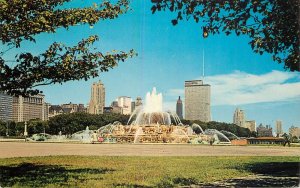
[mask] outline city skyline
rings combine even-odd
[[[247,111],[248,119],[254,119],[259,123],[275,125],[277,119],[282,120],[285,132],[292,125],[300,126],[300,118],[298,114],[300,106],[300,78],[298,73],[285,72],[282,65],[272,61],[271,57],[267,54],[263,55],[254,54],[248,43],[249,39],[244,36],[226,36],[222,34],[213,36],[203,39],[200,25],[190,21],[183,21],[174,27],[170,20],[175,16],[168,12],[161,12],[151,15],[151,2],[135,1],[131,3],[133,10],[115,20],[108,20],[95,24],[92,29],[87,25],[72,27],[67,31],[63,29],[58,29],[56,34],[41,34],[36,37],[36,46],[29,42],[23,42],[19,51],[32,51],[37,54],[45,50],[53,41],[64,42],[68,45],[73,45],[78,41],[90,35],[96,34],[100,36],[100,42],[96,43],[95,47],[102,51],[121,50],[126,51],[133,49],[140,55],[128,60],[109,72],[103,73],[97,78],[86,81],[75,81],[53,86],[40,87],[44,92],[47,102],[54,104],[60,104],[70,102],[88,104],[90,94],[90,86],[94,81],[102,80],[106,86],[107,94],[106,101],[111,102],[119,96],[130,96],[134,99],[138,96],[144,98],[145,94],[154,87],[164,95],[164,105],[167,110],[175,111],[177,97],[181,95],[184,102],[184,81],[202,79],[202,51],[205,50],[205,73],[204,82],[211,85],[212,101],[211,107],[212,120],[218,121],[231,122],[233,112],[237,106]],[[13,49],[4,55],[6,59],[13,59],[17,49]],[[92,6],[91,2],[74,1],[75,6]],[[110,105],[106,102],[105,106]]]

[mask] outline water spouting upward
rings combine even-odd
[[[239,139],[237,140],[241,139],[236,135],[228,131],[223,130],[219,131],[222,133],[231,140],[234,139]]]
[[[222,133],[219,131],[215,129],[207,129],[203,132],[207,135],[213,135],[215,136],[220,140],[218,141],[225,142],[223,141],[228,142],[230,143],[230,139]]]
[[[190,126],[182,124],[180,119],[176,113],[165,111],[163,111],[162,102],[162,93],[157,93],[156,88],[153,88],[152,92],[148,92],[146,95],[144,104],[137,107],[132,114],[128,121],[127,125],[123,125],[119,122],[115,122],[102,127],[98,131],[99,138],[101,138],[103,142],[112,143],[161,143],[182,143],[205,144],[230,144],[230,141],[226,135],[214,129],[207,129],[204,131],[200,125],[196,124]]]
[[[134,143],[139,143],[139,139],[141,134],[143,134],[143,132],[142,127],[139,127],[136,132],[134,138]]]
[[[89,127],[87,126],[85,130],[83,132],[82,137],[82,141],[85,142],[90,142],[91,137]]]
[[[163,109],[163,98],[161,93],[157,93],[155,86],[150,93],[149,91],[146,95],[144,105],[136,109],[132,114],[129,119],[127,124],[128,124],[132,121],[131,125],[149,125],[153,124],[166,125],[171,125],[171,115],[176,125],[180,124],[181,122],[177,114],[174,114],[170,112],[164,112]]]
[[[195,123],[192,124],[192,128],[196,133],[200,134],[198,133],[204,134],[204,132],[201,126]]]
[[[149,91],[146,95],[144,110],[145,113],[160,112],[162,112],[162,103],[163,97],[162,99],[162,94],[160,93],[157,94],[155,86],[150,94],[150,92]]]

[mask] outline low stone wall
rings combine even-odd
[[[19,139],[5,138],[0,138],[0,142],[25,142],[25,139]]]
[[[247,139],[241,139],[239,140],[231,140],[231,144],[234,145],[247,145],[248,144]]]

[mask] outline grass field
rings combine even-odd
[[[298,185],[298,180],[294,178],[299,176],[299,157],[93,157],[65,156],[55,156],[51,157],[12,158],[4,159],[0,159],[0,187],[9,187],[13,186],[18,187],[66,187],[64,186],[74,187],[168,187],[190,185],[212,185],[213,182],[239,181],[242,186],[250,177],[256,180],[263,176],[268,177],[268,180],[258,181],[256,185],[267,183],[267,185],[273,185],[272,180],[278,182],[277,178],[284,180],[283,185],[291,186]]]

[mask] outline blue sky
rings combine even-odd
[[[100,37],[100,41],[94,45],[101,51],[121,50],[126,52],[133,48],[139,55],[123,63],[109,72],[101,74],[99,78],[92,79],[88,81],[79,81],[69,82],[62,85],[55,85],[42,87],[47,101],[53,104],[58,104],[71,102],[88,104],[90,96],[90,87],[93,82],[100,80],[106,85],[106,103],[107,107],[118,96],[130,96],[134,99],[138,96],[144,97],[154,86],[164,97],[164,108],[170,110],[175,110],[176,100],[180,94],[183,98],[184,80],[201,79],[202,71],[202,51],[205,51],[205,82],[212,85],[212,119],[218,121],[232,122],[233,111],[238,107],[246,111],[247,120],[255,120],[259,123],[275,125],[275,120],[281,119],[285,130],[292,125],[300,126],[300,73],[292,73],[284,71],[283,66],[272,61],[270,55],[260,55],[253,53],[249,44],[249,39],[245,36],[241,37],[220,35],[210,36],[206,39],[202,38],[201,26],[192,21],[183,21],[173,27],[170,20],[175,17],[169,12],[159,12],[152,15],[150,1],[144,1],[136,0],[131,3],[132,10],[114,20],[101,21],[91,28],[87,25],[73,27],[68,30],[58,29],[56,34],[41,34],[36,37],[37,41],[36,46],[29,42],[22,42],[22,49],[15,49],[6,54],[5,59],[11,59],[17,53],[25,51],[33,52],[37,54],[42,52],[54,41],[63,42],[69,45],[73,45],[83,38],[96,34]],[[92,1],[74,0],[74,6],[92,5]]]

